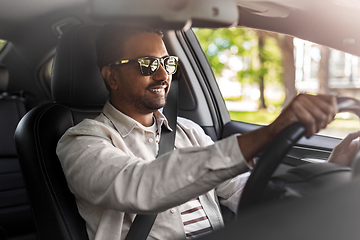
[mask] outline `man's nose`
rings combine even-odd
[[[164,81],[162,80],[167,80],[169,76],[164,67],[161,63],[159,67],[159,68],[155,74],[153,75],[153,79],[155,80],[159,80]]]

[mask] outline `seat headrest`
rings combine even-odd
[[[77,25],[62,34],[57,49],[53,65],[51,85],[52,97],[55,102],[70,103],[85,105],[98,105],[103,106],[108,98],[109,94],[106,88],[102,77],[96,63],[95,37],[100,26],[82,25]]]
[[[2,92],[6,91],[8,85],[9,79],[9,75],[8,70],[5,66],[1,65],[0,66],[0,92]]]

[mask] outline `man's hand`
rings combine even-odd
[[[317,95],[299,94],[283,111],[275,121],[268,126],[245,134],[238,137],[239,146],[246,160],[251,164],[252,162],[252,158],[256,156],[263,148],[270,141],[285,128],[297,122],[300,122],[306,126],[306,137],[309,137],[327,126],[334,118],[338,110],[336,97],[328,95]]]
[[[354,132],[347,135],[333,150],[328,160],[330,162],[348,166],[350,164],[354,157],[360,145],[359,140],[360,134],[360,130],[355,132]]]
[[[310,138],[309,137],[318,132],[325,127],[333,120],[335,116],[338,111],[336,97],[328,95],[317,95],[299,94],[283,111],[277,119],[269,126],[272,133],[277,134],[286,127],[291,125],[296,122],[300,122],[304,124],[306,128],[306,137]]]

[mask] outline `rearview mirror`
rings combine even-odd
[[[124,24],[138,26],[144,26],[165,29],[178,29],[194,27],[204,27],[208,28],[219,27],[227,27],[238,23],[238,9],[234,0],[170,0],[89,0],[90,6],[90,15],[95,18],[109,22],[118,22]]]

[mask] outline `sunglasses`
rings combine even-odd
[[[177,70],[178,64],[178,57],[176,56],[167,56],[163,58],[150,57],[146,56],[147,57],[143,57],[136,59],[125,60],[117,61],[108,65],[112,66],[115,65],[115,66],[119,66],[130,63],[138,63],[140,67],[141,74],[145,76],[150,76],[155,74],[159,68],[161,63],[164,68],[166,72],[170,75],[174,74]]]

